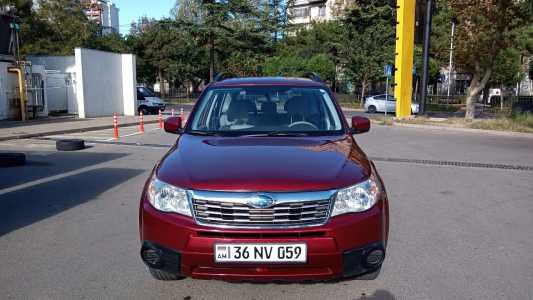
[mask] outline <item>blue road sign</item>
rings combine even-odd
[[[387,77],[391,77],[392,75],[393,70],[393,66],[391,64],[387,64],[384,69],[385,76]]]

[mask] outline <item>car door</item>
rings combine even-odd
[[[395,112],[396,110],[396,100],[393,95],[389,95],[388,97],[387,106],[387,110],[390,112]]]
[[[374,96],[374,98],[376,106],[376,110],[379,112],[384,112],[385,110],[385,95],[377,95],[379,96]]]

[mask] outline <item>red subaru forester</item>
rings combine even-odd
[[[374,165],[359,147],[352,136],[370,130],[369,119],[353,116],[350,127],[329,88],[315,77],[308,79],[274,77],[270,78],[244,78],[226,79],[210,84],[200,97],[184,127],[180,117],[169,117],[165,123],[165,131],[180,135],[175,144],[154,169],[144,188],[140,205],[140,221],[141,257],[156,279],[169,280],[187,277],[236,281],[303,281],[347,278],[376,279],[384,262],[388,233],[388,203],[385,187]]]

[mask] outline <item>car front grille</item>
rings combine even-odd
[[[192,203],[195,217],[198,223],[205,225],[218,225],[230,227],[297,227],[314,226],[324,224],[328,220],[331,203],[331,197],[324,199],[281,202],[267,208],[255,208],[242,201],[218,201],[214,199],[199,199],[192,197]]]

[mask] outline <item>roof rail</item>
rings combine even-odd
[[[305,76],[310,79],[316,82],[323,82],[320,76],[320,75],[315,72],[308,72],[310,73],[306,73]]]
[[[213,82],[218,82],[227,79],[233,78],[237,77],[233,74],[228,72],[219,72],[221,73],[217,73],[214,77]]]

